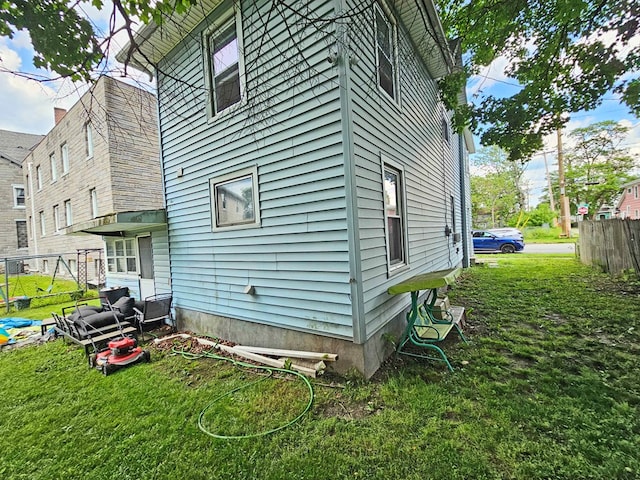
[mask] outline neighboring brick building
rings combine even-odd
[[[618,203],[617,209],[619,212],[619,218],[640,219],[640,177],[622,186],[622,194]]]
[[[41,140],[44,136],[9,131],[0,129],[0,259],[28,254],[27,221],[27,210],[25,206],[25,186],[23,182],[22,162],[33,146]],[[0,262],[0,270],[4,268],[4,262]]]
[[[100,249],[89,254],[86,265],[88,278],[104,280],[102,273],[107,262],[112,268],[108,272],[138,275],[139,267],[136,254],[130,251],[119,261],[114,258],[105,260],[105,243],[101,234],[122,236],[121,230],[91,235],[84,233],[87,225],[109,223],[109,216],[125,212],[163,211],[163,191],[158,148],[156,100],[152,94],[109,77],[101,77],[96,83],[68,112],[56,108],[56,125],[24,161],[25,184],[29,185],[26,202],[29,219],[29,254],[40,257],[31,260],[31,267],[45,273],[53,274],[56,258],[43,256],[61,254],[74,273],[80,266],[81,282],[86,258],[77,250]],[[126,247],[131,250],[137,246],[137,240],[133,243]],[[65,273],[65,268],[57,274]]]

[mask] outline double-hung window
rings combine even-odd
[[[227,15],[222,17],[222,21],[207,31],[204,38],[207,53],[206,66],[209,83],[208,87],[210,92],[209,116],[212,117],[216,115],[241,101],[244,88],[244,72],[241,22],[239,12],[234,9],[230,9]]]
[[[396,25],[391,15],[387,13],[381,5],[375,4],[374,8],[375,24],[376,56],[377,78],[378,86],[396,102],[398,99],[398,69],[396,33]]]
[[[384,162],[383,165],[383,187],[387,249],[387,255],[389,270],[393,270],[407,263],[405,225],[404,202],[404,182],[403,171],[397,166]]]
[[[25,208],[25,188],[21,185],[15,185],[13,186],[14,198],[14,208]]]
[[[212,230],[236,228],[260,227],[260,216],[258,196],[258,190],[257,167],[252,167],[234,173],[214,178],[210,180],[212,218]]]
[[[42,170],[40,166],[36,166],[36,172],[37,188],[38,190],[42,190],[43,182],[42,174]]]

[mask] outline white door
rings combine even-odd
[[[138,254],[140,265],[139,277],[140,295],[141,300],[147,297],[155,294],[152,241],[150,236],[142,236],[137,238],[138,246]]]

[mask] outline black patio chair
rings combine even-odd
[[[154,324],[169,323],[173,332],[177,329],[171,312],[172,294],[159,294],[150,297],[146,297],[144,301],[142,311],[135,307],[136,317],[135,322],[140,332],[142,342],[144,339],[144,328]]]

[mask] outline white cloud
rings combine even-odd
[[[467,93],[470,98],[477,94],[481,94],[497,84],[505,85],[506,83],[516,85],[516,81],[508,76],[505,71],[513,65],[506,57],[502,56],[495,59],[490,65],[481,68],[478,74],[470,78],[467,87]]]
[[[44,83],[29,80],[8,72],[20,70],[22,66],[22,61],[17,51],[13,49],[9,43],[0,39],[0,104],[2,108],[0,112],[0,128],[20,132],[42,134],[47,132],[53,124],[53,100],[55,96],[55,91]]]

